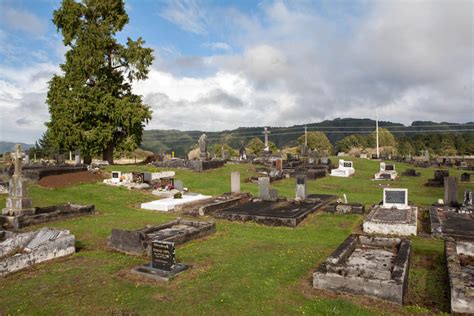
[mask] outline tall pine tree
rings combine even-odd
[[[49,83],[49,89],[47,97],[51,121],[46,124],[52,140],[59,149],[66,150],[80,149],[85,157],[102,154],[103,159],[113,163],[114,149],[133,150],[140,144],[144,126],[151,118],[152,113],[149,107],[143,103],[141,97],[132,93],[131,85],[133,81],[146,79],[153,59],[152,49],[143,47],[145,42],[140,37],[135,41],[129,38],[124,46],[115,38],[117,32],[121,31],[128,22],[128,16],[125,10],[123,0],[84,0],[80,2],[72,0],[63,0],[60,8],[54,11],[53,21],[63,36],[63,42],[69,49],[65,55],[66,59],[65,63],[60,65],[63,72],[61,75],[55,75]]]

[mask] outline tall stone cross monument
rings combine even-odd
[[[268,152],[270,151],[269,147],[268,138],[268,134],[270,134],[270,130],[269,132],[268,127],[264,127],[264,133],[263,131],[264,135],[265,143],[264,152]]]
[[[13,216],[17,216],[27,214],[34,214],[34,208],[32,208],[32,203],[31,199],[27,195],[27,183],[26,179],[22,176],[22,162],[23,154],[21,151],[21,145],[17,144],[16,147],[16,152],[11,155],[14,160],[14,164],[15,168],[14,173],[9,182],[9,195],[6,201],[6,207],[2,211],[2,215]]]

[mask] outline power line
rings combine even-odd
[[[454,132],[474,132],[474,129],[445,129],[447,130],[441,129],[436,130],[432,129],[427,130],[418,130],[396,131],[389,131],[392,133],[420,133],[435,132],[439,133]],[[345,131],[335,130],[333,131],[325,131],[326,133],[331,134],[369,134],[374,132],[374,130],[361,131],[353,130],[349,131]],[[181,142],[193,142],[196,140],[188,139],[175,139],[177,140],[169,139],[157,139],[163,142],[174,142],[172,143]],[[299,132],[294,132],[276,133],[270,134],[273,136],[288,135],[301,134],[305,133]],[[260,132],[259,134],[250,135],[246,136],[234,136],[231,138],[238,139],[242,139],[262,136]],[[222,140],[222,137],[211,137],[207,139],[210,141],[217,140]]]
[[[432,125],[403,126],[384,126],[379,124],[379,127],[387,129],[391,131],[392,129],[409,128],[415,128],[426,127],[430,128],[451,127],[463,127],[474,126],[474,123],[467,123],[462,125],[458,124]],[[325,131],[325,129],[338,129],[336,130],[345,129],[366,129],[372,131],[375,129],[375,124],[374,127],[370,126],[336,126],[309,126],[308,129],[310,131],[323,131],[329,133],[335,133],[332,131]],[[233,136],[238,135],[245,135],[258,136],[261,131],[230,131],[228,132],[224,131],[219,132],[207,132],[210,133],[218,133],[223,134],[221,137],[225,135],[229,135]],[[281,130],[286,130],[284,131],[293,130],[300,130],[304,133],[304,125],[302,126],[282,128],[277,128],[269,129],[273,132]],[[341,131],[345,133],[354,132],[364,132],[362,131]],[[256,127],[251,129],[257,129]],[[427,131],[432,131],[431,129]]]

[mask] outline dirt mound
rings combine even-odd
[[[38,181],[38,185],[45,187],[52,188],[57,188],[84,183],[92,183],[102,181],[105,177],[100,173],[92,173],[88,171],[82,171],[78,172],[70,173],[60,175],[56,175],[48,176],[44,177]]]

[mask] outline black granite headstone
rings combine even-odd
[[[388,171],[393,171],[394,169],[394,165],[388,164],[385,166],[385,170]]]
[[[385,203],[392,204],[406,204],[407,202],[405,199],[405,193],[407,193],[403,190],[398,191],[392,190],[389,190],[385,191]]]
[[[466,172],[464,173],[462,173],[460,179],[463,182],[470,182],[470,174]]]
[[[175,244],[172,242],[168,242],[164,241],[154,240],[152,243],[152,250],[151,248],[152,256],[152,267],[156,269],[166,270],[170,271],[176,263],[175,252]]]

